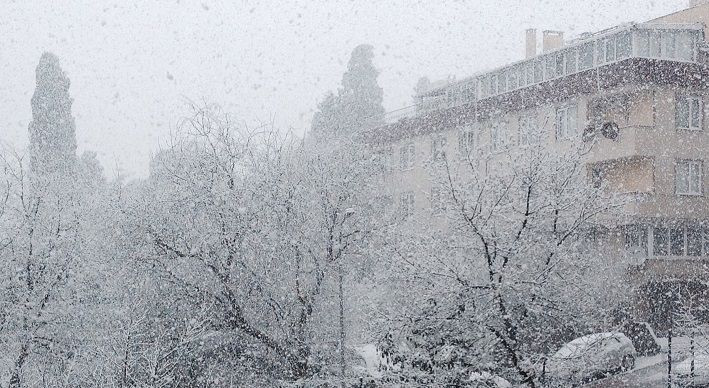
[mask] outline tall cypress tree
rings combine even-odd
[[[337,94],[329,93],[326,97],[318,106],[318,110],[313,117],[312,128],[314,134],[340,134],[349,133],[365,127],[369,127],[382,124],[385,111],[382,104],[383,98],[383,91],[377,82],[378,71],[374,66],[372,60],[374,56],[372,45],[363,44],[358,46],[353,50]]]
[[[72,176],[76,170],[76,152],[75,123],[71,111],[72,100],[69,95],[70,81],[59,65],[59,59],[53,54],[45,52],[41,57],[36,70],[36,88],[31,101],[33,119],[29,126],[29,132],[30,142],[29,146],[31,171],[37,176],[47,176],[51,175]]]

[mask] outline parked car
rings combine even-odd
[[[678,363],[673,365],[673,374],[679,387],[709,387],[709,355],[705,354],[699,354],[692,357],[690,357]],[[692,361],[694,361],[694,369],[692,372]]]
[[[637,353],[630,339],[621,332],[607,332],[587,335],[576,339],[562,346],[558,351],[548,358],[545,366],[547,379],[554,385],[563,386],[576,385],[618,372],[633,369]]]

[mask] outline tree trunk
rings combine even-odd
[[[342,264],[339,267],[339,285],[338,283],[339,291],[339,316],[340,336],[339,340],[340,346],[340,364],[341,386],[343,388],[346,386],[345,380],[346,370],[345,347],[345,338],[344,305],[343,280],[343,273]]]
[[[14,370],[13,371],[9,383],[8,388],[19,388],[21,385],[21,376],[22,368],[26,360],[29,355],[29,342],[25,342],[22,346],[15,362]]]

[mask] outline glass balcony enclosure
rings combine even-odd
[[[571,75],[631,58],[646,58],[688,62],[696,61],[698,44],[704,40],[702,26],[695,24],[630,24],[594,34],[586,35],[571,42],[559,49],[448,85],[417,96],[416,113],[458,105],[495,96],[533,85]]]

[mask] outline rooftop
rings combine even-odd
[[[699,23],[679,24],[646,22],[641,24],[630,23],[594,33],[587,33],[566,43],[563,47],[491,70],[473,75],[463,79],[430,89],[416,96],[414,105],[387,113],[386,120],[387,124],[395,123],[401,119],[414,117],[441,109],[450,108],[486,99],[544,83],[589,70],[606,66],[631,58],[659,59],[691,63],[697,61],[699,43],[704,41],[703,25]]]

